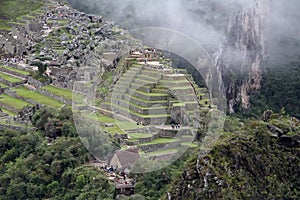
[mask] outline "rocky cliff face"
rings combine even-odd
[[[264,62],[266,57],[268,25],[267,19],[269,4],[269,0],[265,0],[261,1],[257,0],[253,0],[250,5],[243,8],[233,15],[228,28],[228,34],[225,42],[217,56],[216,61],[217,59],[216,65],[222,73],[227,97],[229,113],[233,113],[237,111],[241,108],[246,111],[250,106],[250,94],[260,89]]]

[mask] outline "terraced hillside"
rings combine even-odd
[[[199,88],[194,82],[190,76],[174,70],[168,67],[164,67],[155,61],[152,61],[145,65],[140,62],[133,62],[114,87],[113,90],[106,99],[106,101],[100,106],[104,109],[109,110],[127,117],[135,121],[145,125],[156,125],[176,123],[179,124],[187,124],[193,119],[192,114],[201,107],[207,107],[211,106],[208,94],[206,88]],[[185,115],[180,118],[172,117],[175,113],[176,110],[184,110]],[[182,119],[185,117],[190,119]]]
[[[105,97],[105,101],[96,107],[92,105],[85,105],[86,98],[81,95],[75,95],[78,108],[73,109],[75,115],[79,114],[84,119],[99,123],[103,130],[116,140],[125,150],[127,146],[137,146],[141,153],[151,157],[157,156],[162,158],[167,155],[171,155],[177,153],[180,146],[191,146],[197,130],[203,122],[201,117],[208,111],[211,105],[207,88],[199,88],[190,75],[183,70],[176,70],[171,68],[170,60],[165,59],[161,53],[146,49],[139,51],[131,52],[124,62],[117,63],[118,56],[115,52],[120,48],[127,53],[132,46],[139,48],[140,43],[128,36],[126,32],[105,21],[100,17],[83,14],[64,5],[59,5],[49,1],[49,4],[41,5],[29,15],[13,19],[18,23],[12,33],[14,37],[5,42],[6,49],[2,51],[14,50],[13,45],[14,38],[21,38],[26,46],[26,50],[16,47],[17,54],[25,51],[28,55],[13,65],[15,59],[7,54],[2,55],[10,61],[4,60],[6,64],[0,67],[0,84],[1,88],[0,105],[3,112],[15,117],[27,106],[44,105],[55,108],[59,108],[63,106],[72,104],[73,98],[72,86],[74,82],[79,82],[84,84],[79,93],[90,92],[85,88],[93,87],[98,74],[95,69],[101,67],[100,71],[108,71],[114,68],[116,63],[127,69],[120,73],[106,73],[110,80],[100,91],[101,95]],[[29,19],[31,29],[27,30],[25,26]],[[25,38],[21,35],[22,30],[30,36]],[[120,45],[124,41],[128,41],[127,45]],[[41,20],[32,20],[36,17]],[[38,27],[33,26],[38,23]]]
[[[18,23],[22,23],[24,19],[25,20],[30,18],[34,18],[35,15],[41,12],[41,8],[45,3],[44,1],[36,0],[7,0],[5,1],[0,1],[0,31],[10,31],[14,25],[18,25]]]
[[[7,65],[0,66],[0,85],[1,89],[0,102],[0,107],[2,111],[10,115],[15,116],[23,109],[28,106],[32,106],[37,104],[49,106],[55,108],[59,108],[66,104],[66,105],[70,105],[72,100],[72,91],[62,88],[57,87],[52,85],[48,85],[43,87],[37,88],[28,80],[33,78],[31,77],[32,71],[21,67],[21,66],[9,64]]]
[[[90,15],[80,12],[71,8],[63,2],[55,1],[38,1],[34,0],[26,1],[8,1],[0,2],[1,7],[0,26],[0,63],[2,63],[0,67],[0,93],[1,97],[0,108],[11,116],[16,116],[24,107],[31,106],[38,104],[58,108],[64,105],[72,105],[72,89],[74,81],[82,80],[86,77],[84,69],[81,70],[81,64],[88,68],[110,67],[110,63],[104,55],[108,48],[115,49],[116,44],[129,38],[128,34],[113,25],[113,23],[105,21],[100,16]],[[82,103],[83,99],[81,95],[76,95],[76,99]],[[89,85],[94,80],[90,79],[86,81]],[[17,6],[21,10],[14,11]],[[130,41],[137,42],[132,37]],[[13,102],[17,102],[15,106]]]
[[[207,88],[201,88],[193,81],[192,76],[188,74],[185,70],[178,70],[170,67],[170,61],[163,58],[161,54],[148,49],[144,49],[142,54],[138,51],[131,53],[124,63],[124,72],[112,87],[109,87],[109,91],[99,107],[90,105],[88,106],[93,112],[87,111],[87,104],[81,108],[78,107],[78,114],[82,120],[84,118],[90,120],[90,124],[99,124],[102,130],[110,136],[115,138],[124,150],[132,148],[137,148],[140,154],[147,157],[165,160],[169,160],[181,150],[190,147],[196,147],[193,143],[198,129],[204,122],[202,116],[204,116],[212,106]]]

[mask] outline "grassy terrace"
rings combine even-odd
[[[0,30],[11,30],[11,28],[8,24],[12,22],[14,22],[23,17],[32,17],[31,14],[34,15],[38,13],[37,11],[40,10],[41,6],[43,5],[43,1],[37,0],[7,0],[3,1],[0,1],[0,18],[3,20],[0,20]]]
[[[23,81],[21,79],[10,76],[1,72],[0,73],[0,77],[5,80],[11,83],[20,83]]]
[[[70,22],[70,20],[65,19],[63,20],[49,20],[46,22],[50,23],[54,23],[59,22],[57,23],[61,26],[65,26],[69,24]]]
[[[14,89],[18,95],[36,102],[45,105],[47,105],[54,108],[59,108],[64,105],[60,102],[56,100],[50,98],[37,92],[33,91],[32,91],[28,89],[23,86],[19,87]]]
[[[176,149],[165,149],[167,150],[162,150],[158,151],[150,152],[145,155],[149,156],[157,156],[161,155],[170,154],[176,153],[179,151]]]
[[[145,96],[154,97],[163,97],[161,96],[165,97],[163,96],[168,96],[168,94],[164,94],[160,93],[162,94],[158,93],[148,93],[136,90],[135,92],[141,94]]]
[[[132,99],[137,100],[141,102],[149,103],[158,104],[162,104],[166,102],[166,100],[162,100],[154,101],[146,100],[135,97],[128,94],[125,94],[125,97],[129,99]]]
[[[19,99],[11,97],[5,94],[1,94],[3,95],[0,95],[0,102],[18,110],[21,110],[27,106],[31,106],[32,105],[28,103]]]
[[[0,68],[5,68],[13,72],[14,72],[24,75],[28,75],[26,76],[30,75],[30,72],[26,71],[11,67],[7,66],[0,66]]]
[[[156,80],[152,80],[152,81],[144,79],[143,79],[138,76],[138,78],[135,78],[134,81],[135,83],[140,84],[151,84],[156,83]]]
[[[168,107],[167,106],[153,107],[143,107],[138,105],[131,102],[129,102],[125,100],[120,99],[120,101],[121,101],[128,104],[141,110],[147,110],[151,111],[149,110],[163,109],[167,109]]]
[[[160,80],[160,83],[189,83],[189,81],[185,79],[175,80],[167,80],[164,79]]]
[[[153,118],[157,118],[170,117],[170,115],[169,114],[165,114],[149,115],[145,115],[135,112],[131,110],[129,110],[120,106],[113,104],[112,106],[119,109],[129,113],[145,119]],[[106,104],[110,106],[111,106],[111,103],[104,103]]]
[[[176,107],[182,107],[186,105],[186,103],[174,103],[173,106]]]
[[[184,102],[180,102],[174,101],[173,106],[180,106],[178,107],[184,106],[190,104],[197,104],[198,106],[198,102],[196,101]]]
[[[155,139],[152,141],[148,143],[145,143],[138,145],[141,146],[156,144],[163,144],[172,143],[180,141],[180,139],[176,138],[175,139],[165,138],[159,138]]]
[[[3,88],[7,88],[9,86],[3,83],[0,83],[0,87]]]
[[[1,108],[3,113],[5,113],[11,116],[16,116],[17,114],[9,110],[2,108]]]
[[[194,88],[190,85],[189,86],[179,87],[174,86],[176,87],[170,87],[170,89],[175,90],[189,90]]]
[[[0,30],[9,31],[11,30],[11,28],[8,24],[8,21],[4,20],[0,20]]]
[[[150,79],[152,81],[156,81],[158,79],[158,75],[148,76],[149,75],[139,74],[138,77],[144,79],[148,79],[146,80]],[[143,71],[142,72],[143,74]]]
[[[92,114],[87,112],[83,113],[80,113],[80,117],[81,116],[85,118],[90,119],[94,121],[99,121],[105,123],[113,123],[116,121],[112,118],[101,115]]]
[[[142,96],[149,97],[166,97],[169,95],[165,93],[148,93],[134,89],[130,88],[128,88],[129,91],[134,94],[134,93],[137,94],[144,95]],[[119,92],[119,90],[122,95],[122,93],[124,94],[128,92],[126,90],[124,93],[124,90],[120,89],[123,87],[118,87],[120,88],[115,88],[114,92]]]
[[[149,85],[142,85],[135,83],[131,83],[129,84],[135,87],[145,88],[149,89],[152,87]]]
[[[182,142],[181,145],[187,146],[191,148],[195,148],[199,146],[198,145],[194,143],[186,142]]]
[[[130,138],[133,139],[148,138],[152,136],[152,134],[137,133],[129,133]]]
[[[57,87],[50,85],[46,86],[45,86],[40,89],[42,89],[51,93],[55,94],[55,95],[63,97],[67,99],[72,100],[72,91],[70,90],[65,89]]]
[[[113,118],[98,114],[94,114],[85,112],[86,113],[81,113],[80,115],[85,118],[90,119],[96,122],[108,123],[112,123],[116,125],[113,127],[103,127],[103,130],[105,130],[113,135],[117,133],[120,134],[125,134],[124,130],[135,130],[140,127],[139,126],[132,122],[125,122],[117,121]]]

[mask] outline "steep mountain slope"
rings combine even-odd
[[[234,118],[227,118],[222,136],[211,152],[198,148],[192,153],[187,154],[189,161],[184,165],[182,160],[166,169],[152,173],[134,176],[137,180],[136,193],[145,197],[137,196],[137,199],[183,199],[300,199],[299,187],[300,143],[300,123],[297,119],[287,116],[272,114],[268,110],[263,120],[247,120],[243,123]],[[65,107],[59,110],[43,109],[37,112],[32,119],[34,125],[38,128],[37,132],[23,131],[18,132],[0,131],[0,199],[105,199],[113,199],[114,187],[99,170],[84,165],[93,159],[78,138],[73,122],[71,110]],[[216,64],[225,79],[230,111],[235,112],[249,109],[251,102],[257,109],[254,113],[259,114],[267,108],[275,108],[284,114],[285,110],[299,116],[298,102],[299,96],[299,55],[293,51],[299,48],[297,36],[272,45],[284,44],[282,50],[271,52],[270,55],[277,55],[276,59],[266,59],[267,38],[266,17],[268,10],[267,1],[252,0],[250,4],[254,7],[242,6],[242,10],[232,12],[217,6],[216,1],[199,0],[194,2],[208,2],[207,13],[222,11],[226,17],[217,16],[217,22],[213,26],[221,32],[229,28],[229,34],[216,60]],[[53,55],[59,62],[61,69],[66,64],[70,64],[77,68],[86,64],[93,67],[100,66],[108,82],[99,91],[98,96],[109,91],[107,85],[111,85],[118,73],[113,70],[115,66],[105,65],[110,54],[104,54],[102,58],[97,56],[103,53],[102,45],[96,45],[99,54],[93,54],[89,60],[94,62],[80,62],[78,67],[71,57],[84,61],[88,53],[84,56],[72,54],[72,47],[65,52],[61,50],[67,48],[61,36],[66,35],[71,38],[79,36],[83,31],[73,32],[64,20],[54,21],[58,29],[42,43],[37,43],[36,49],[31,52],[37,54],[31,57],[44,62],[47,55]],[[91,150],[103,153],[111,147],[94,129],[99,127],[95,120],[90,120],[82,129],[86,137],[84,141]],[[77,80],[82,81],[82,91],[92,85],[93,68],[87,73],[81,74]],[[18,106],[27,106],[25,102],[9,97],[4,101],[19,112]],[[71,74],[58,72],[58,80],[54,79],[57,84],[66,85]],[[140,84],[134,83],[137,87],[151,77],[146,75],[155,70],[141,68]],[[87,39],[75,40],[84,50],[95,46],[88,41],[90,35],[86,33]],[[122,30],[116,29],[111,23],[105,32],[117,37]],[[56,87],[55,91],[71,98],[71,91]],[[103,45],[113,49],[116,42],[111,38]],[[131,143],[137,144],[137,140],[143,139],[132,133]],[[27,72],[13,68],[2,67],[19,74]],[[131,107],[143,112],[145,108],[136,106],[129,101]],[[74,24],[85,24],[90,16],[83,14],[83,22]],[[117,126],[104,129],[117,132],[121,131]],[[157,92],[166,92],[166,88],[151,88]],[[197,19],[209,24],[212,18]],[[146,84],[139,90],[150,91]],[[253,92],[257,92],[257,99],[250,98]],[[102,124],[111,126],[106,117]],[[50,86],[41,90],[55,89]],[[22,92],[24,88],[17,88],[16,91]],[[91,115],[96,119],[104,116]],[[123,37],[116,41],[126,41]],[[125,85],[119,85],[121,91]],[[27,89],[28,94],[34,93]],[[70,45],[74,41],[68,41]],[[140,133],[140,137],[146,137]],[[130,7],[125,8],[130,11]]]
[[[240,109],[247,110],[250,106],[250,96],[252,92],[257,91],[261,88],[261,84],[263,68],[266,56],[267,42],[267,17],[269,5],[268,0],[264,1],[259,1],[253,0],[250,8],[246,8],[238,12],[231,22],[228,35],[217,62],[217,67],[219,67],[224,78],[229,109],[229,113],[234,113]]]
[[[199,149],[194,157],[187,164],[183,173],[174,181],[171,189],[172,199],[184,200],[187,199],[298,199],[300,194],[299,187],[299,172],[298,167],[300,163],[300,131],[300,125],[298,120],[276,115],[272,115],[271,119],[265,122],[257,120],[249,121],[239,129],[239,124],[234,120],[228,121],[225,127],[226,131],[221,139],[211,152]]]

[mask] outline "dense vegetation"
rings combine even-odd
[[[38,129],[37,131],[27,132],[17,132],[8,130],[0,132],[0,199],[91,199],[112,199],[114,192],[114,188],[112,184],[108,182],[106,178],[100,171],[93,167],[86,165],[92,158],[81,142],[75,131],[74,125],[72,121],[72,114],[69,108],[62,108],[59,112],[46,108],[36,113],[33,117],[33,122]]]
[[[200,149],[187,152],[183,158],[168,167],[158,171],[138,175],[134,174],[130,175],[136,180],[135,190],[137,194],[127,199],[139,199],[154,200],[167,197],[167,190],[177,199],[212,198],[232,198],[236,199],[259,198],[288,198],[297,199],[300,195],[299,187],[300,183],[298,177],[300,176],[298,168],[300,161],[299,141],[300,133],[300,122],[294,118],[290,118],[275,114],[272,114],[270,118],[265,121],[257,120],[247,120],[243,126],[237,119],[229,118],[225,124],[223,136],[210,153]],[[0,199],[103,199],[113,199],[114,193],[114,185],[110,183],[102,172],[93,167],[86,165],[92,158],[77,136],[73,122],[71,109],[64,107],[58,112],[49,108],[41,108],[32,118],[33,124],[37,127],[36,131],[27,132],[1,131],[0,136]]]
[[[269,120],[247,120],[243,123],[231,118],[226,121],[222,138],[210,153],[198,148],[192,152],[187,152],[182,159],[164,169],[154,172],[136,175],[131,175],[136,181],[135,189],[136,195],[123,199],[143,199],[148,200],[167,199],[167,192],[171,192],[172,198],[181,199],[300,199],[300,183],[299,179],[300,153],[299,147],[300,133],[300,124],[298,120],[283,115],[288,113],[299,118],[300,82],[299,78],[300,68],[300,59],[298,55],[280,52],[280,57],[267,62],[261,93],[255,95],[252,99],[252,105],[251,116],[259,116],[265,109],[271,109],[282,114],[282,115],[273,114]],[[102,132],[94,121],[88,119],[75,129],[72,111],[67,107],[60,108],[62,104],[47,99],[45,104],[61,109],[42,108],[31,118],[36,130],[18,132],[10,130],[0,130],[0,199],[83,199],[114,199],[114,186],[102,172],[86,164],[93,159],[90,153],[103,157],[119,146],[115,143],[102,137]],[[36,11],[41,7],[40,1],[28,0],[0,1],[0,30],[9,29],[8,23],[11,19],[15,20],[31,12]],[[29,104],[22,101],[17,101],[4,95],[7,98],[2,100],[20,109]],[[98,7],[79,0],[70,0],[82,10]],[[71,94],[53,87],[46,87],[42,89],[46,89],[71,100]],[[292,49],[297,49],[300,45],[294,40],[283,42],[283,49],[288,49],[291,44],[295,45]],[[111,72],[107,72],[103,79],[107,81],[107,85],[111,84]],[[25,88],[15,88],[19,95],[24,94]],[[106,86],[99,89],[101,94],[108,92]],[[43,100],[37,93],[30,93],[36,96]],[[44,69],[40,68],[40,75],[44,73]],[[78,130],[82,140],[77,135]],[[123,8],[128,11],[131,7]]]
[[[261,114],[264,110],[269,109],[279,112],[283,107],[287,113],[296,117],[300,118],[300,108],[299,104],[300,94],[300,56],[299,52],[300,48],[300,40],[293,38],[289,38],[287,39],[282,39],[275,47],[271,46],[273,50],[270,54],[270,57],[267,62],[262,83],[262,87],[261,91],[253,96],[252,101],[252,108],[251,112],[255,114]]]
[[[171,190],[175,199],[269,199],[299,199],[300,195],[299,187],[300,183],[298,177],[300,176],[298,168],[300,164],[300,151],[299,147],[300,128],[300,124],[298,120],[273,114],[272,118],[267,122],[256,120],[248,120],[241,128],[235,125],[231,122],[225,126],[225,132],[216,146],[209,153],[203,150],[199,150],[198,154],[191,157],[191,159],[187,164],[183,173],[173,182],[173,186]],[[279,136],[284,133],[290,136]]]

